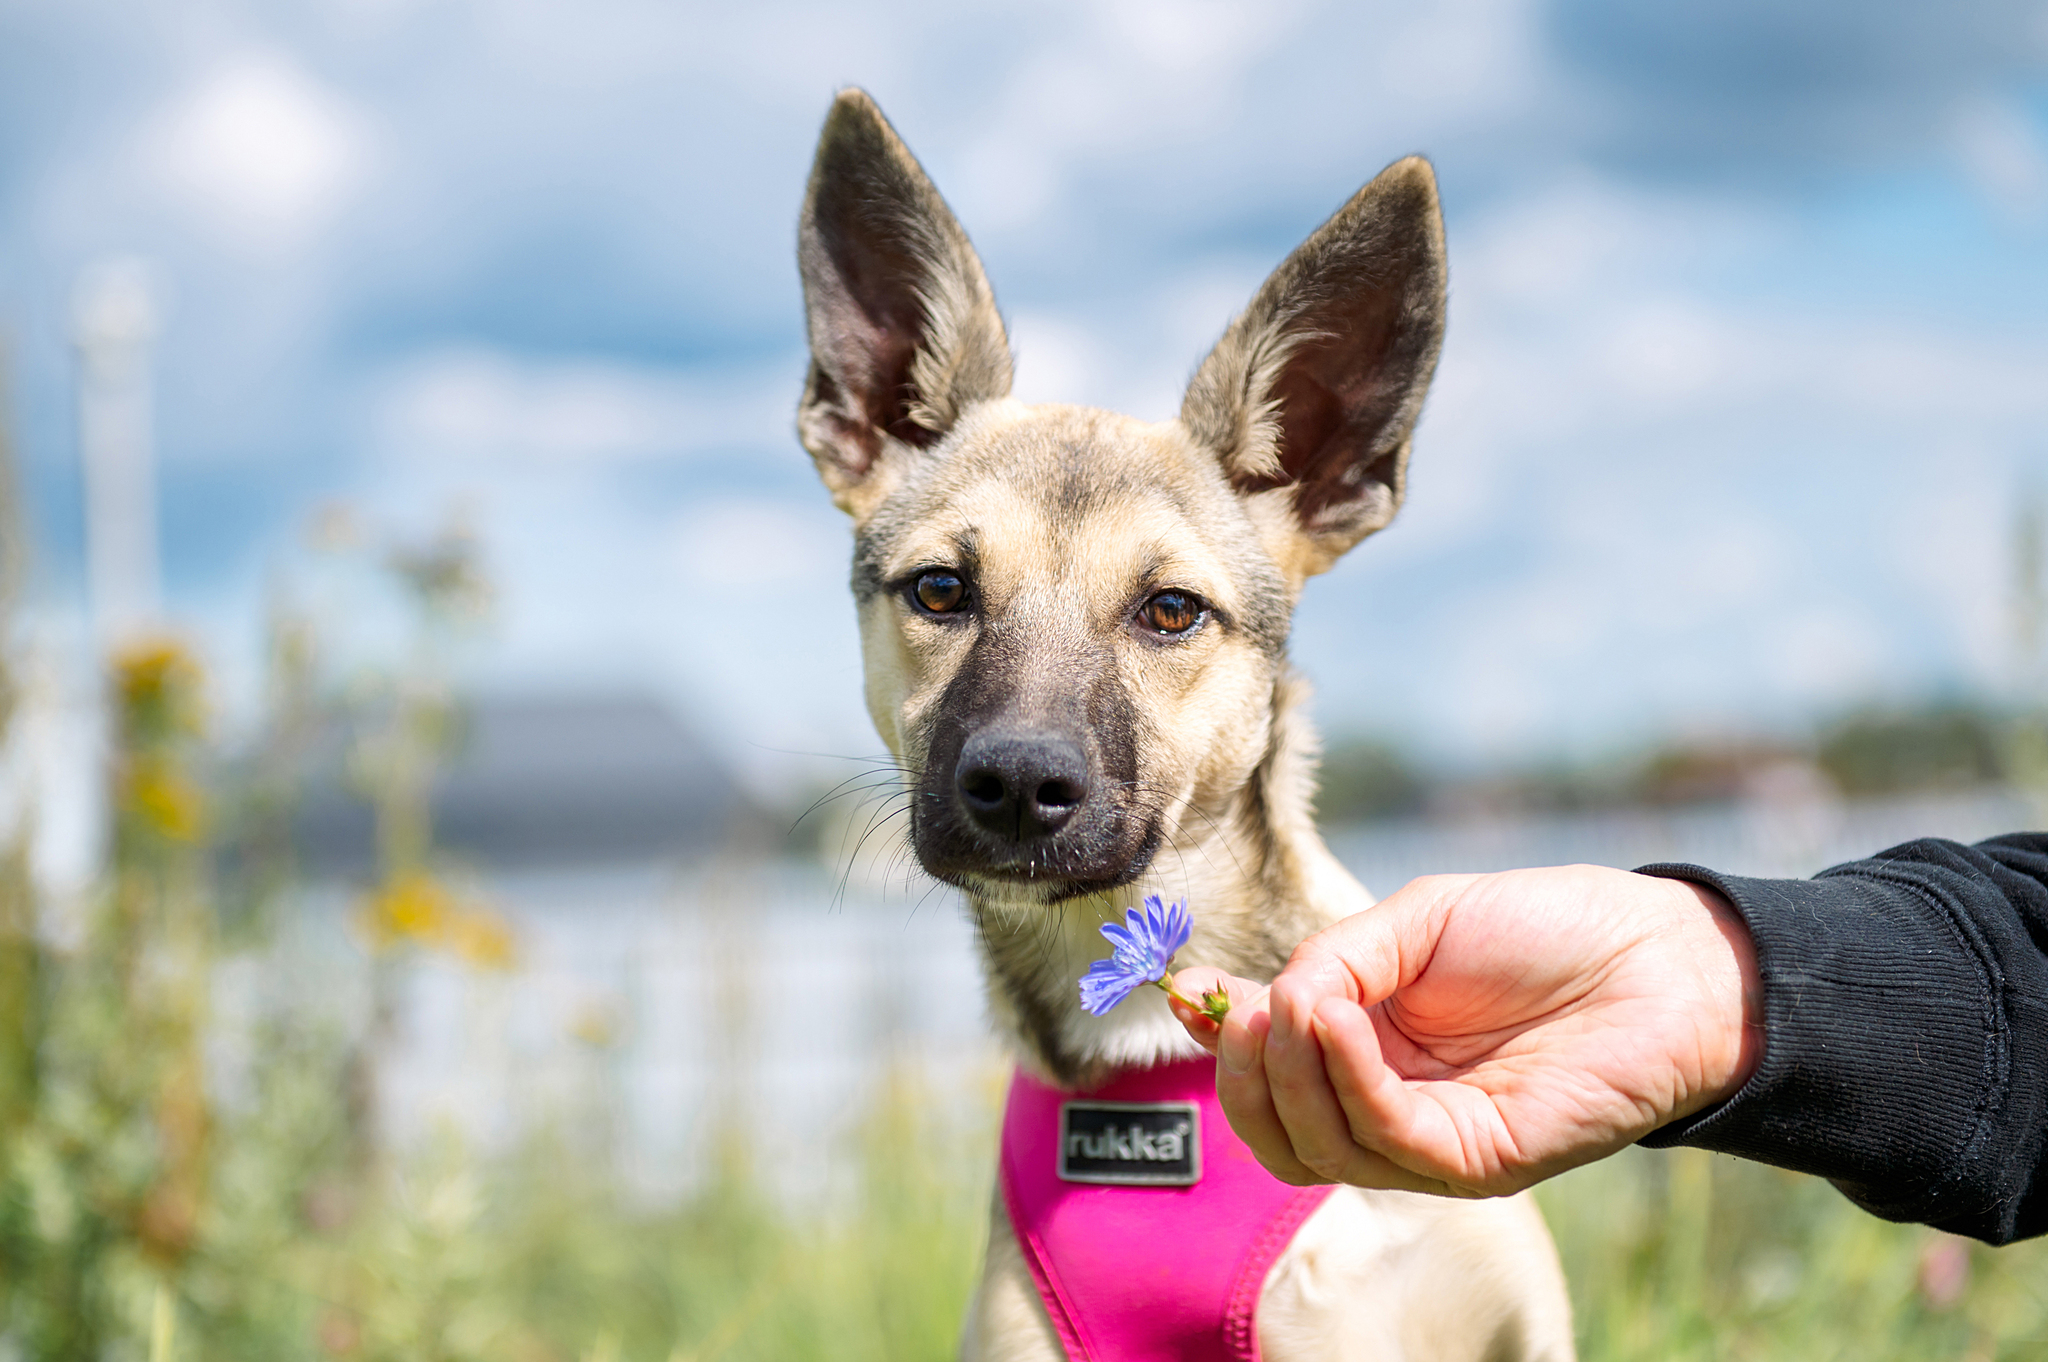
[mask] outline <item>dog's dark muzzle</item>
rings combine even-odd
[[[939,879],[970,889],[987,889],[999,884],[1030,886],[1053,901],[1110,888],[1135,878],[1149,864],[1156,838],[1153,821],[1133,797],[1134,775],[1113,769],[1087,733],[1001,723],[971,731],[943,723],[928,756],[912,819],[912,843],[924,868]]]
[[[913,804],[911,839],[918,858],[929,874],[975,892],[1027,886],[1031,896],[1055,901],[1124,884],[1144,871],[1156,846],[1158,821],[1139,792],[1135,717],[1106,654],[1064,653],[993,630],[983,636],[937,705]]]

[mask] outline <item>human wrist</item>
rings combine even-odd
[[[1702,973],[1701,1017],[1701,1066],[1698,1089],[1671,1116],[1684,1116],[1724,1101],[1740,1090],[1754,1072],[1763,1052],[1764,1020],[1762,985],[1755,943],[1748,924],[1732,903],[1712,887],[1690,880],[1666,880],[1673,890],[1691,901],[1685,908],[1710,935],[1703,935],[1699,967]]]

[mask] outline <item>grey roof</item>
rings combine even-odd
[[[464,706],[461,739],[434,782],[431,804],[437,848],[488,866],[519,867],[660,859],[719,845],[740,823],[758,815],[709,748],[659,700],[635,695],[488,697]],[[293,825],[302,867],[315,873],[364,874],[375,868],[374,819],[368,802],[340,782],[338,761],[308,794]]]

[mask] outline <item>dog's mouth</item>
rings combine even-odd
[[[1064,844],[1056,839],[1039,844],[1001,845],[968,835],[945,820],[912,818],[912,844],[922,867],[935,878],[983,898],[1050,904],[1108,891],[1138,879],[1149,868],[1162,839],[1157,819],[1125,819],[1106,845]]]
[[[1109,890],[1135,880],[1148,869],[1161,841],[1161,820],[1134,798],[1135,774],[1112,773],[1084,734],[1007,726],[939,735],[914,787],[910,841],[923,868],[937,879],[985,897],[1052,903]]]

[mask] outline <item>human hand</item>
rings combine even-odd
[[[1186,996],[1227,988],[1232,1008],[1221,1026],[1177,1004],[1174,1010],[1190,1034],[1218,1055],[1218,1094],[1233,1127],[1274,1175],[1293,1183],[1341,1182],[1466,1196],[1507,1194],[1614,1151],[1668,1122],[1729,1097],[1744,1083],[1762,1051],[1761,998],[1752,942],[1738,914],[1717,893],[1690,883],[1590,865],[1426,878],[1303,942],[1269,989],[1203,967],[1180,971],[1174,985]]]

